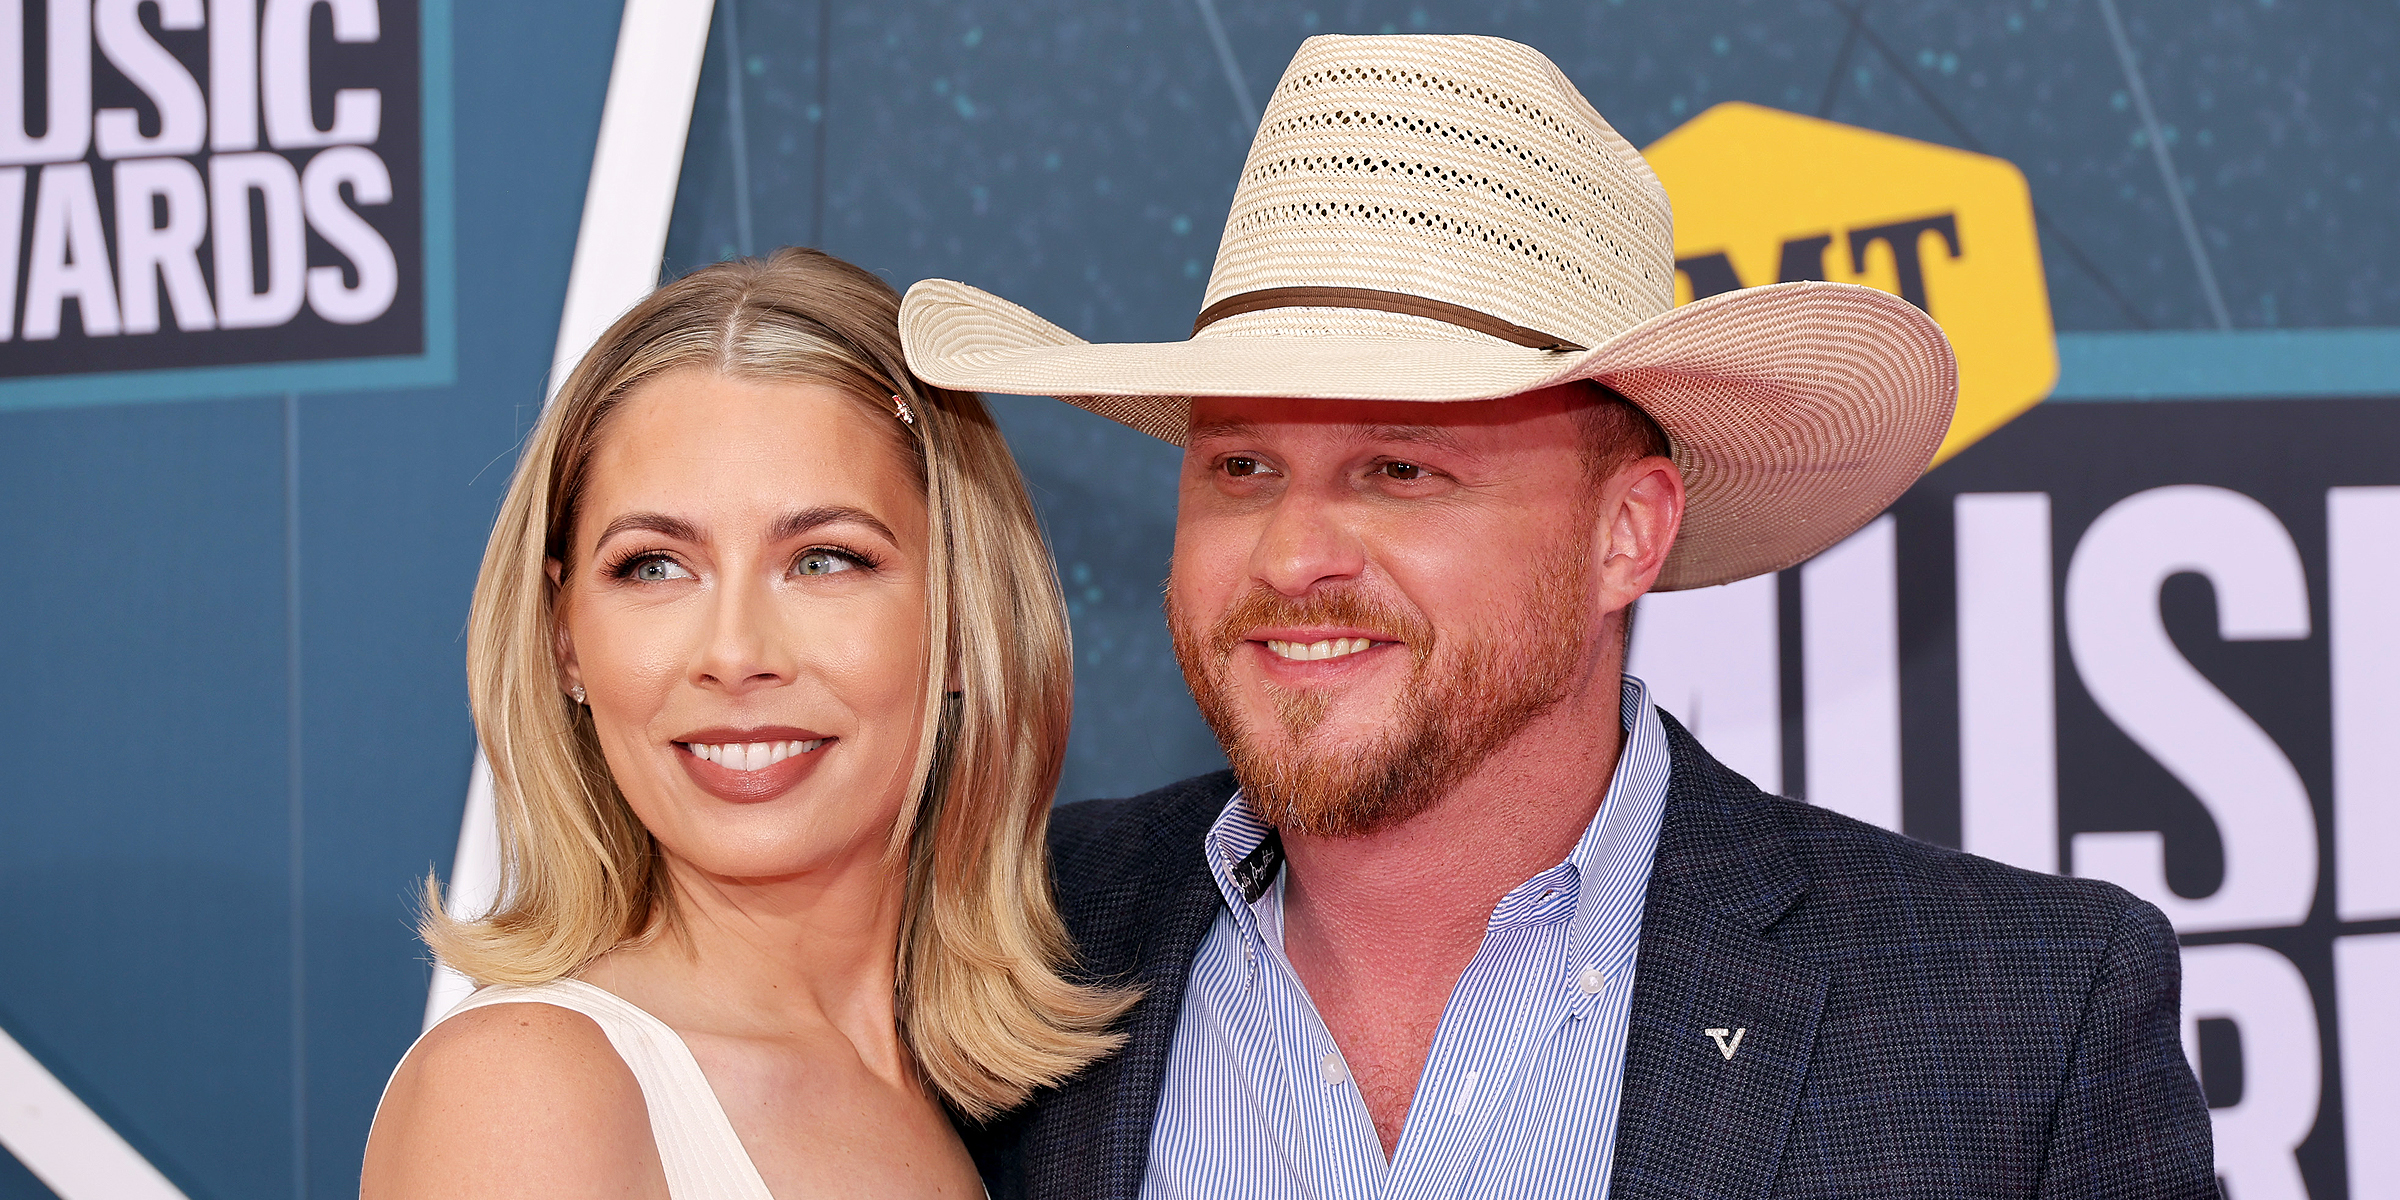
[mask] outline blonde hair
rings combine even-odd
[[[900,1030],[926,1077],[957,1110],[979,1120],[1015,1106],[1035,1088],[1059,1082],[1123,1041],[1107,1029],[1134,996],[1070,983],[1061,973],[1073,954],[1050,889],[1045,835],[1050,799],[1059,777],[1071,710],[1071,648],[1055,570],[1011,454],[976,396],[926,386],[907,371],[897,331],[898,295],[870,273],[814,250],[787,248],[765,258],[714,264],[663,287],[619,320],[579,363],[525,445],[487,548],[473,599],[467,665],[474,720],[491,768],[502,855],[500,900],[477,920],[450,918],[430,877],[419,933],[442,961],[479,983],[535,984],[571,975],[605,952],[679,926],[661,853],[612,780],[587,711],[563,697],[554,652],[556,627],[546,559],[565,561],[589,464],[610,412],[642,381],[695,367],[740,379],[805,381],[835,387],[876,410],[916,469],[928,502],[928,642],[920,741],[911,785],[888,853],[907,870],[895,997]],[[893,396],[905,397],[914,423],[896,418]]]

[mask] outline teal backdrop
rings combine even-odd
[[[1257,111],[1298,41],[1319,32],[1489,32],[1540,47],[1637,146],[1722,100],[1744,100],[2011,159],[2032,184],[2063,371],[2054,397],[1933,473],[1896,509],[1890,542],[1897,826],[1935,842],[1970,842],[1960,661],[1961,497],[2043,496],[2032,536],[2052,576],[2037,587],[2056,767],[2045,866],[2100,861],[2092,834],[2155,833],[2163,888],[2194,902],[2230,886],[2232,860],[2303,881],[2295,900],[2185,927],[2196,963],[2272,966],[2273,988],[2200,972],[2191,1043],[2220,1122],[2220,1154],[2235,1196],[2400,1197],[2400,1057],[2377,1030],[2400,1013],[2400,898],[2367,876],[2399,849],[2400,761],[2361,739],[2400,739],[2400,701],[2370,681],[2399,660],[2400,508],[2400,5],[2359,0],[1340,0],[718,1],[661,273],[788,244],[820,245],[903,286],[936,275],[991,288],[1094,340],[1173,340],[1189,330]],[[0,527],[11,568],[0,623],[0,1026],[191,1198],[348,1195],[380,1086],[420,1027],[430,970],[408,927],[416,881],[449,870],[474,748],[465,706],[462,632],[476,564],[518,442],[541,404],[614,48],[619,6],[602,0],[386,0],[390,29],[418,30],[425,69],[412,197],[423,207],[424,345],[392,360],[169,371],[127,336],[117,374],[0,378]],[[1157,608],[1172,529],[1174,449],[1048,399],[993,399],[1047,522],[1076,628],[1078,715],[1061,799],[1127,794],[1222,765],[1175,669]],[[2243,497],[2289,537],[2302,629],[2261,638],[2230,629],[2218,608],[2232,559],[2162,562],[2119,629],[2079,615],[2075,554],[2104,515],[2156,489],[2197,486]],[[2153,631],[2262,737],[2260,777],[2299,788],[2297,813],[2245,824],[2245,784],[2129,733],[2089,645]],[[1767,663],[1759,771],[1799,795],[1828,768],[1808,725],[1812,637],[1826,616],[1796,570],[1761,593]],[[2208,518],[2177,491],[2140,510],[2179,530]],[[0,1199],[54,1194],[0,1153]]]

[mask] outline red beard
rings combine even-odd
[[[1176,606],[1171,585],[1166,606],[1177,657],[1196,703],[1226,752],[1249,808],[1263,821],[1294,833],[1322,837],[1360,837],[1404,823],[1429,807],[1560,699],[1584,658],[1589,633],[1587,544],[1578,537],[1534,565],[1520,617],[1487,636],[1464,642],[1448,661],[1436,664],[1437,638],[1421,614],[1347,587],[1289,599],[1262,584],[1238,600],[1205,634]],[[1269,687],[1283,744],[1273,745],[1243,719],[1228,668],[1231,656],[1256,628],[1277,627],[1347,627],[1376,631],[1406,644],[1414,662],[1392,721],[1362,746],[1328,745],[1315,736],[1330,707],[1328,696]]]

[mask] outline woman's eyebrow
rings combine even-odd
[[[619,534],[636,531],[644,531],[675,540],[697,543],[705,540],[696,527],[686,520],[664,514],[651,512],[635,512],[620,516],[603,529],[594,544],[602,545]]]
[[[778,542],[799,537],[824,526],[846,522],[864,526],[896,546],[899,540],[884,522],[865,510],[849,506],[819,506],[788,513],[777,522],[769,540]]]

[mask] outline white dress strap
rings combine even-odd
[[[548,1004],[586,1015],[599,1026],[639,1083],[671,1196],[679,1200],[773,1200],[688,1046],[669,1026],[630,1002],[591,984],[564,979],[532,987],[492,986],[479,989],[443,1017],[444,1021],[475,1008],[521,1003]]]

